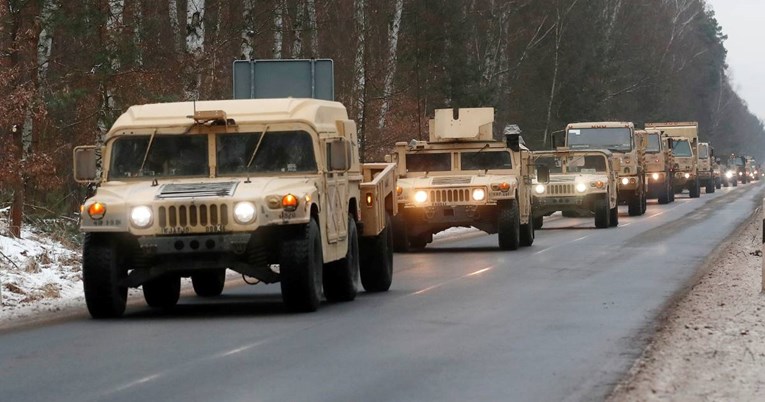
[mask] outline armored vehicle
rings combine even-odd
[[[392,158],[398,165],[398,200],[399,214],[394,224],[396,248],[400,251],[422,248],[432,241],[433,234],[452,227],[474,227],[491,234],[498,233],[499,248],[512,251],[521,246],[530,246],[534,239],[534,228],[532,222],[530,180],[531,151],[522,144],[517,126],[509,126],[504,141],[495,141],[492,134],[494,115],[493,108],[436,109],[435,118],[431,120],[429,141],[398,142]]]
[[[395,213],[395,164],[359,164],[356,126],[341,103],[310,98],[203,101],[131,106],[106,134],[104,147],[77,147],[74,152],[74,176],[80,182],[99,183],[95,193],[84,202],[80,228],[85,234],[83,250],[83,278],[86,304],[94,318],[117,317],[125,312],[127,288],[142,286],[146,302],[152,307],[170,307],[178,302],[181,277],[191,277],[194,289],[199,296],[216,296],[223,290],[226,268],[265,283],[280,282],[284,302],[291,311],[315,311],[324,295],[328,301],[348,301],[356,297],[358,278],[367,291],[386,291],[392,279],[392,243],[391,218]],[[96,171],[96,157],[102,158],[102,170]]]
[[[638,134],[644,136],[646,140],[646,173],[647,199],[658,199],[658,204],[666,204],[674,201],[674,192],[672,188],[673,158],[671,147],[671,141],[658,130],[647,130],[643,131],[638,131]]]
[[[610,151],[602,150],[577,150],[559,149],[555,151],[542,151],[534,153],[535,164],[538,170],[537,183],[534,187],[533,199],[534,223],[537,229],[543,227],[543,217],[548,216],[557,211],[571,211],[581,214],[594,213],[596,228],[606,228],[618,225],[617,174],[613,167],[613,158]]]
[[[675,170],[673,180],[673,188],[675,193],[680,193],[687,188],[691,198],[698,198],[700,195],[700,182],[698,174],[698,159],[697,155],[698,135],[698,123],[694,122],[668,122],[666,123],[646,123],[646,129],[656,129],[661,131],[672,139],[673,148],[672,151],[675,162]]]
[[[572,150],[591,149],[604,149],[612,152],[618,177],[618,194],[619,202],[627,204],[629,215],[634,216],[645,214],[647,196],[645,176],[645,138],[635,135],[634,123],[628,122],[588,122],[570,124],[566,127],[565,146]]]

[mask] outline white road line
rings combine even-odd
[[[470,277],[482,274],[493,269],[495,266],[489,266],[453,279],[449,280],[433,285],[412,293],[409,295],[419,295],[427,292],[431,290],[439,288],[449,283],[453,282]]]

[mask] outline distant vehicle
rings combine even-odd
[[[566,128],[565,146],[571,150],[579,150],[586,149],[590,150],[599,149],[609,150],[613,155],[618,176],[618,194],[619,202],[628,205],[629,216],[643,215],[646,210],[646,199],[647,195],[646,186],[645,149],[646,145],[643,137],[635,135],[634,123],[628,122],[587,122],[569,124]]]
[[[645,136],[646,142],[646,175],[647,199],[658,199],[659,204],[666,204],[674,201],[674,192],[672,186],[672,178],[674,162],[672,151],[671,140],[665,136],[658,130],[638,130],[636,134]]]
[[[698,143],[698,174],[700,186],[704,186],[706,193],[715,193],[714,157],[714,150],[709,143],[703,142]]]
[[[672,140],[675,165],[673,183],[673,188],[675,193],[681,193],[683,190],[688,189],[690,198],[698,198],[700,195],[700,179],[698,173],[698,122],[667,122],[665,123],[646,123],[646,129],[653,129],[660,130]]]

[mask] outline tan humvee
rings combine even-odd
[[[537,169],[546,169],[546,173],[537,175],[540,180],[534,187],[533,204],[535,229],[543,226],[543,217],[558,211],[571,212],[581,215],[588,215],[594,213],[596,228],[603,228],[618,226],[617,174],[614,169],[613,156],[609,150],[570,150],[562,147],[555,151],[544,151],[534,152],[534,158]]]
[[[431,121],[430,141],[399,142],[392,157],[398,164],[398,194],[399,214],[394,225],[396,249],[400,251],[425,247],[432,239],[433,234],[452,227],[475,227],[490,234],[498,233],[499,248],[513,250],[521,246],[530,246],[535,238],[531,214],[530,174],[531,152],[521,144],[519,132],[512,133],[506,129],[506,141],[497,141],[492,138],[493,108],[454,109],[435,110],[435,119]]]
[[[647,199],[658,199],[658,204],[666,204],[674,201],[674,192],[672,186],[673,157],[669,138],[663,135],[660,130],[651,129],[635,131],[639,135],[645,136],[646,140],[646,173]]]
[[[675,193],[681,193],[686,187],[689,191],[690,198],[698,198],[700,195],[700,181],[698,175],[698,152],[697,148],[698,142],[698,122],[668,122],[666,123],[645,123],[646,129],[654,129],[659,130],[672,139],[673,149],[673,155],[675,162],[675,169],[673,181],[673,188]]]
[[[367,291],[385,291],[390,287],[392,272],[392,245],[391,216],[397,212],[395,164],[359,164],[356,127],[341,103],[320,100],[290,99],[231,100],[153,104],[130,107],[106,134],[104,148],[82,147],[75,148],[75,179],[84,182],[98,182],[95,194],[84,202],[80,228],[84,233],[83,277],[86,301],[92,317],[115,317],[124,313],[127,287],[143,286],[144,297],[151,307],[169,307],[178,302],[180,278],[190,276],[195,290],[199,296],[216,296],[222,292],[226,268],[266,283],[281,282],[283,300],[292,310],[316,311],[323,293],[329,301],[351,300],[356,296],[358,276]],[[96,173],[96,153],[102,154],[102,173]]]
[[[698,174],[700,186],[704,186],[706,193],[715,193],[715,178],[714,167],[716,163],[714,161],[714,150],[709,143],[704,142],[700,142],[697,147],[698,151]]]
[[[643,137],[635,135],[634,123],[628,122],[586,122],[569,124],[566,128],[565,146],[572,150],[587,149],[604,149],[612,152],[618,177],[618,188],[619,202],[627,204],[630,217],[644,214],[646,210],[645,161],[645,142]]]

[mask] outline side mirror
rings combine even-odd
[[[350,151],[349,142],[342,140],[335,140],[327,143],[327,158],[329,171],[347,171],[350,167]]]
[[[537,181],[544,184],[548,183],[550,179],[550,170],[548,166],[544,165],[537,167]]]
[[[719,158],[717,158],[715,159],[716,163],[720,164],[721,163],[721,159]]]
[[[557,149],[558,148],[565,147],[565,137],[566,133],[565,131],[563,132],[559,132],[553,133],[551,137],[552,143],[551,145],[553,150]]]
[[[520,150],[520,134],[509,134],[507,135],[506,136],[506,144],[509,149],[510,149],[514,152],[519,152]]]
[[[714,148],[711,148],[710,146],[710,157],[713,158],[714,158],[715,155]]]
[[[673,150],[674,146],[674,142],[672,138],[668,138],[667,141],[668,148],[669,150]]]
[[[392,163],[392,155],[388,154],[387,153],[384,157],[385,162],[388,163]]]
[[[73,158],[73,173],[75,181],[79,183],[92,183],[98,181],[97,163],[98,157],[98,148],[95,146],[79,146],[74,149]]]

